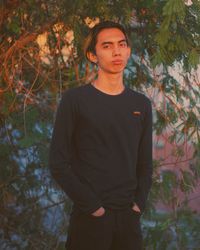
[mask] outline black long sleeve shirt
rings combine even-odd
[[[128,207],[135,201],[143,212],[147,197],[151,186],[152,176],[152,114],[150,101],[147,97],[126,87],[123,92],[117,95],[109,95],[97,89],[91,84],[82,86],[65,91],[63,95],[57,111],[51,143],[49,158],[49,163],[52,175],[61,187],[79,209],[87,213],[91,213],[97,210],[100,206],[116,209]]]

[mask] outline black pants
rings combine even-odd
[[[70,222],[66,247],[67,250],[142,250],[142,236],[140,224],[140,215],[136,212],[133,211],[131,207],[126,209],[120,210],[115,210],[107,209],[104,215],[100,217],[96,217],[92,215],[88,215],[84,214],[79,211],[73,210],[71,215]]]

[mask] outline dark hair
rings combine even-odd
[[[110,21],[103,21],[94,26],[90,31],[88,35],[85,40],[84,49],[84,53],[85,57],[89,60],[87,55],[89,51],[90,52],[94,54],[96,54],[95,46],[96,46],[97,41],[97,37],[100,32],[104,29],[116,28],[120,30],[124,35],[128,46],[130,46],[130,42],[126,31],[124,27],[121,24]]]

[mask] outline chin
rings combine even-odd
[[[122,68],[114,69],[110,70],[110,72],[115,73],[119,73],[123,72],[125,68],[124,67],[120,67]]]
[[[111,66],[108,68],[109,67],[102,68],[102,71],[112,74],[116,74],[121,73],[124,71],[125,67],[124,65],[121,65],[113,67],[113,65]]]

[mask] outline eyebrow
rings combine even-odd
[[[109,41],[105,41],[104,43],[103,41],[101,45],[113,44],[113,42]],[[121,39],[123,40],[118,41],[118,43],[125,42],[127,43],[126,39]]]

